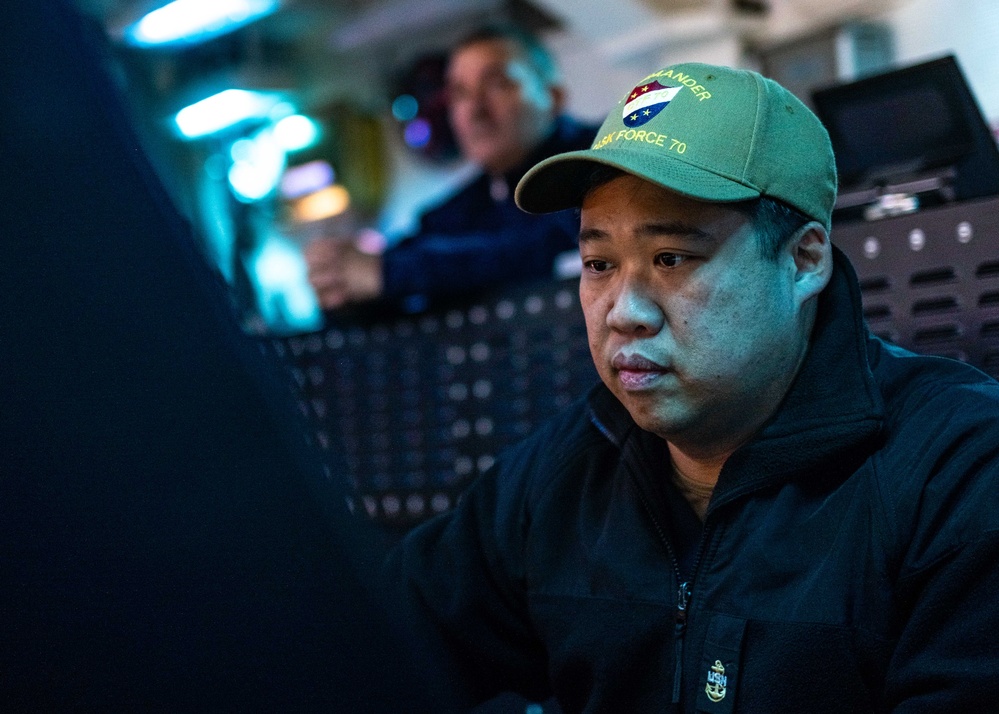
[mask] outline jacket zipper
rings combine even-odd
[[[682,687],[682,679],[683,645],[687,614],[691,590],[689,581],[679,582],[677,598],[677,606],[675,614],[675,660],[674,683],[671,701],[672,704],[679,704]]]
[[[652,521],[656,531],[669,556],[678,587],[676,608],[674,614],[674,641],[675,663],[674,678],[671,704],[679,704],[682,691],[683,657],[684,638],[695,578],[710,535],[706,519],[689,579],[683,581],[678,561],[670,541],[660,524],[641,484],[639,484],[638,492],[643,505]]]

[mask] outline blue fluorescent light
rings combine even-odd
[[[391,110],[394,117],[401,122],[406,122],[412,120],[417,116],[419,109],[419,103],[412,95],[406,94],[402,94],[395,98],[391,106]]]
[[[228,174],[229,182],[238,199],[245,202],[257,201],[266,197],[277,187],[286,165],[286,154],[274,136],[273,129],[268,127],[256,133],[252,138],[242,139],[234,143],[231,149],[233,163]]]
[[[407,145],[414,148],[420,148],[424,147],[429,143],[432,136],[432,128],[428,121],[422,118],[416,118],[405,125],[404,134],[404,140]]]
[[[248,119],[266,117],[270,111],[280,100],[278,95],[245,90],[229,89],[195,103],[179,111],[174,120],[181,134],[187,138],[197,138],[215,133]]]
[[[298,151],[309,147],[315,144],[319,137],[319,127],[312,119],[300,114],[294,114],[281,119],[273,126],[276,139],[286,151]]]
[[[142,46],[148,46],[180,42],[197,42],[228,32],[273,12],[279,6],[279,0],[177,0],[151,12],[130,28],[127,34],[132,43]]]

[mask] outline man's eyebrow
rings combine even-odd
[[[711,242],[715,240],[711,234],[695,226],[679,221],[648,222],[639,227],[637,234],[639,238],[649,238],[667,236],[672,236],[690,239],[699,242]],[[578,238],[579,242],[597,242],[609,239],[609,233],[601,229],[595,228],[581,228]]]
[[[490,65],[487,69],[483,71],[482,76],[487,79],[491,79],[495,77],[508,78],[509,75],[506,64],[498,64],[496,65]],[[445,88],[453,86],[460,86],[457,79],[449,76],[445,76],[444,85],[445,83]]]

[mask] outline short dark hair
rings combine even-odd
[[[813,220],[783,201],[767,196],[757,198],[728,204],[732,208],[746,215],[752,223],[758,236],[761,253],[765,258],[776,260],[781,251],[802,226]],[[583,193],[584,197],[596,188],[628,173],[615,167],[601,165],[594,168],[585,180]]]
[[[561,75],[554,57],[545,45],[536,36],[516,25],[508,24],[492,24],[477,29],[466,35],[453,46],[450,52],[451,56],[460,50],[477,43],[491,41],[506,41],[514,44],[534,71],[548,87],[561,83]]]
[[[812,220],[793,207],[780,200],[767,196],[761,196],[758,198],[731,204],[732,208],[746,214],[754,225],[759,239],[760,248],[765,258],[776,260],[781,251],[803,226]]]

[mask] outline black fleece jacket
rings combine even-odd
[[[507,688],[540,700],[554,694],[565,712],[999,712],[999,384],[967,365],[941,358],[917,356],[872,337],[863,322],[856,277],[838,250],[833,280],[821,297],[809,355],[775,416],[726,462],[712,498],[690,576],[681,580],[671,538],[669,473],[665,442],[635,425],[622,405],[602,386],[526,441],[512,448],[471,488],[458,508],[412,532],[395,553],[390,565],[422,636],[443,641],[454,656],[449,666],[472,702]]]

